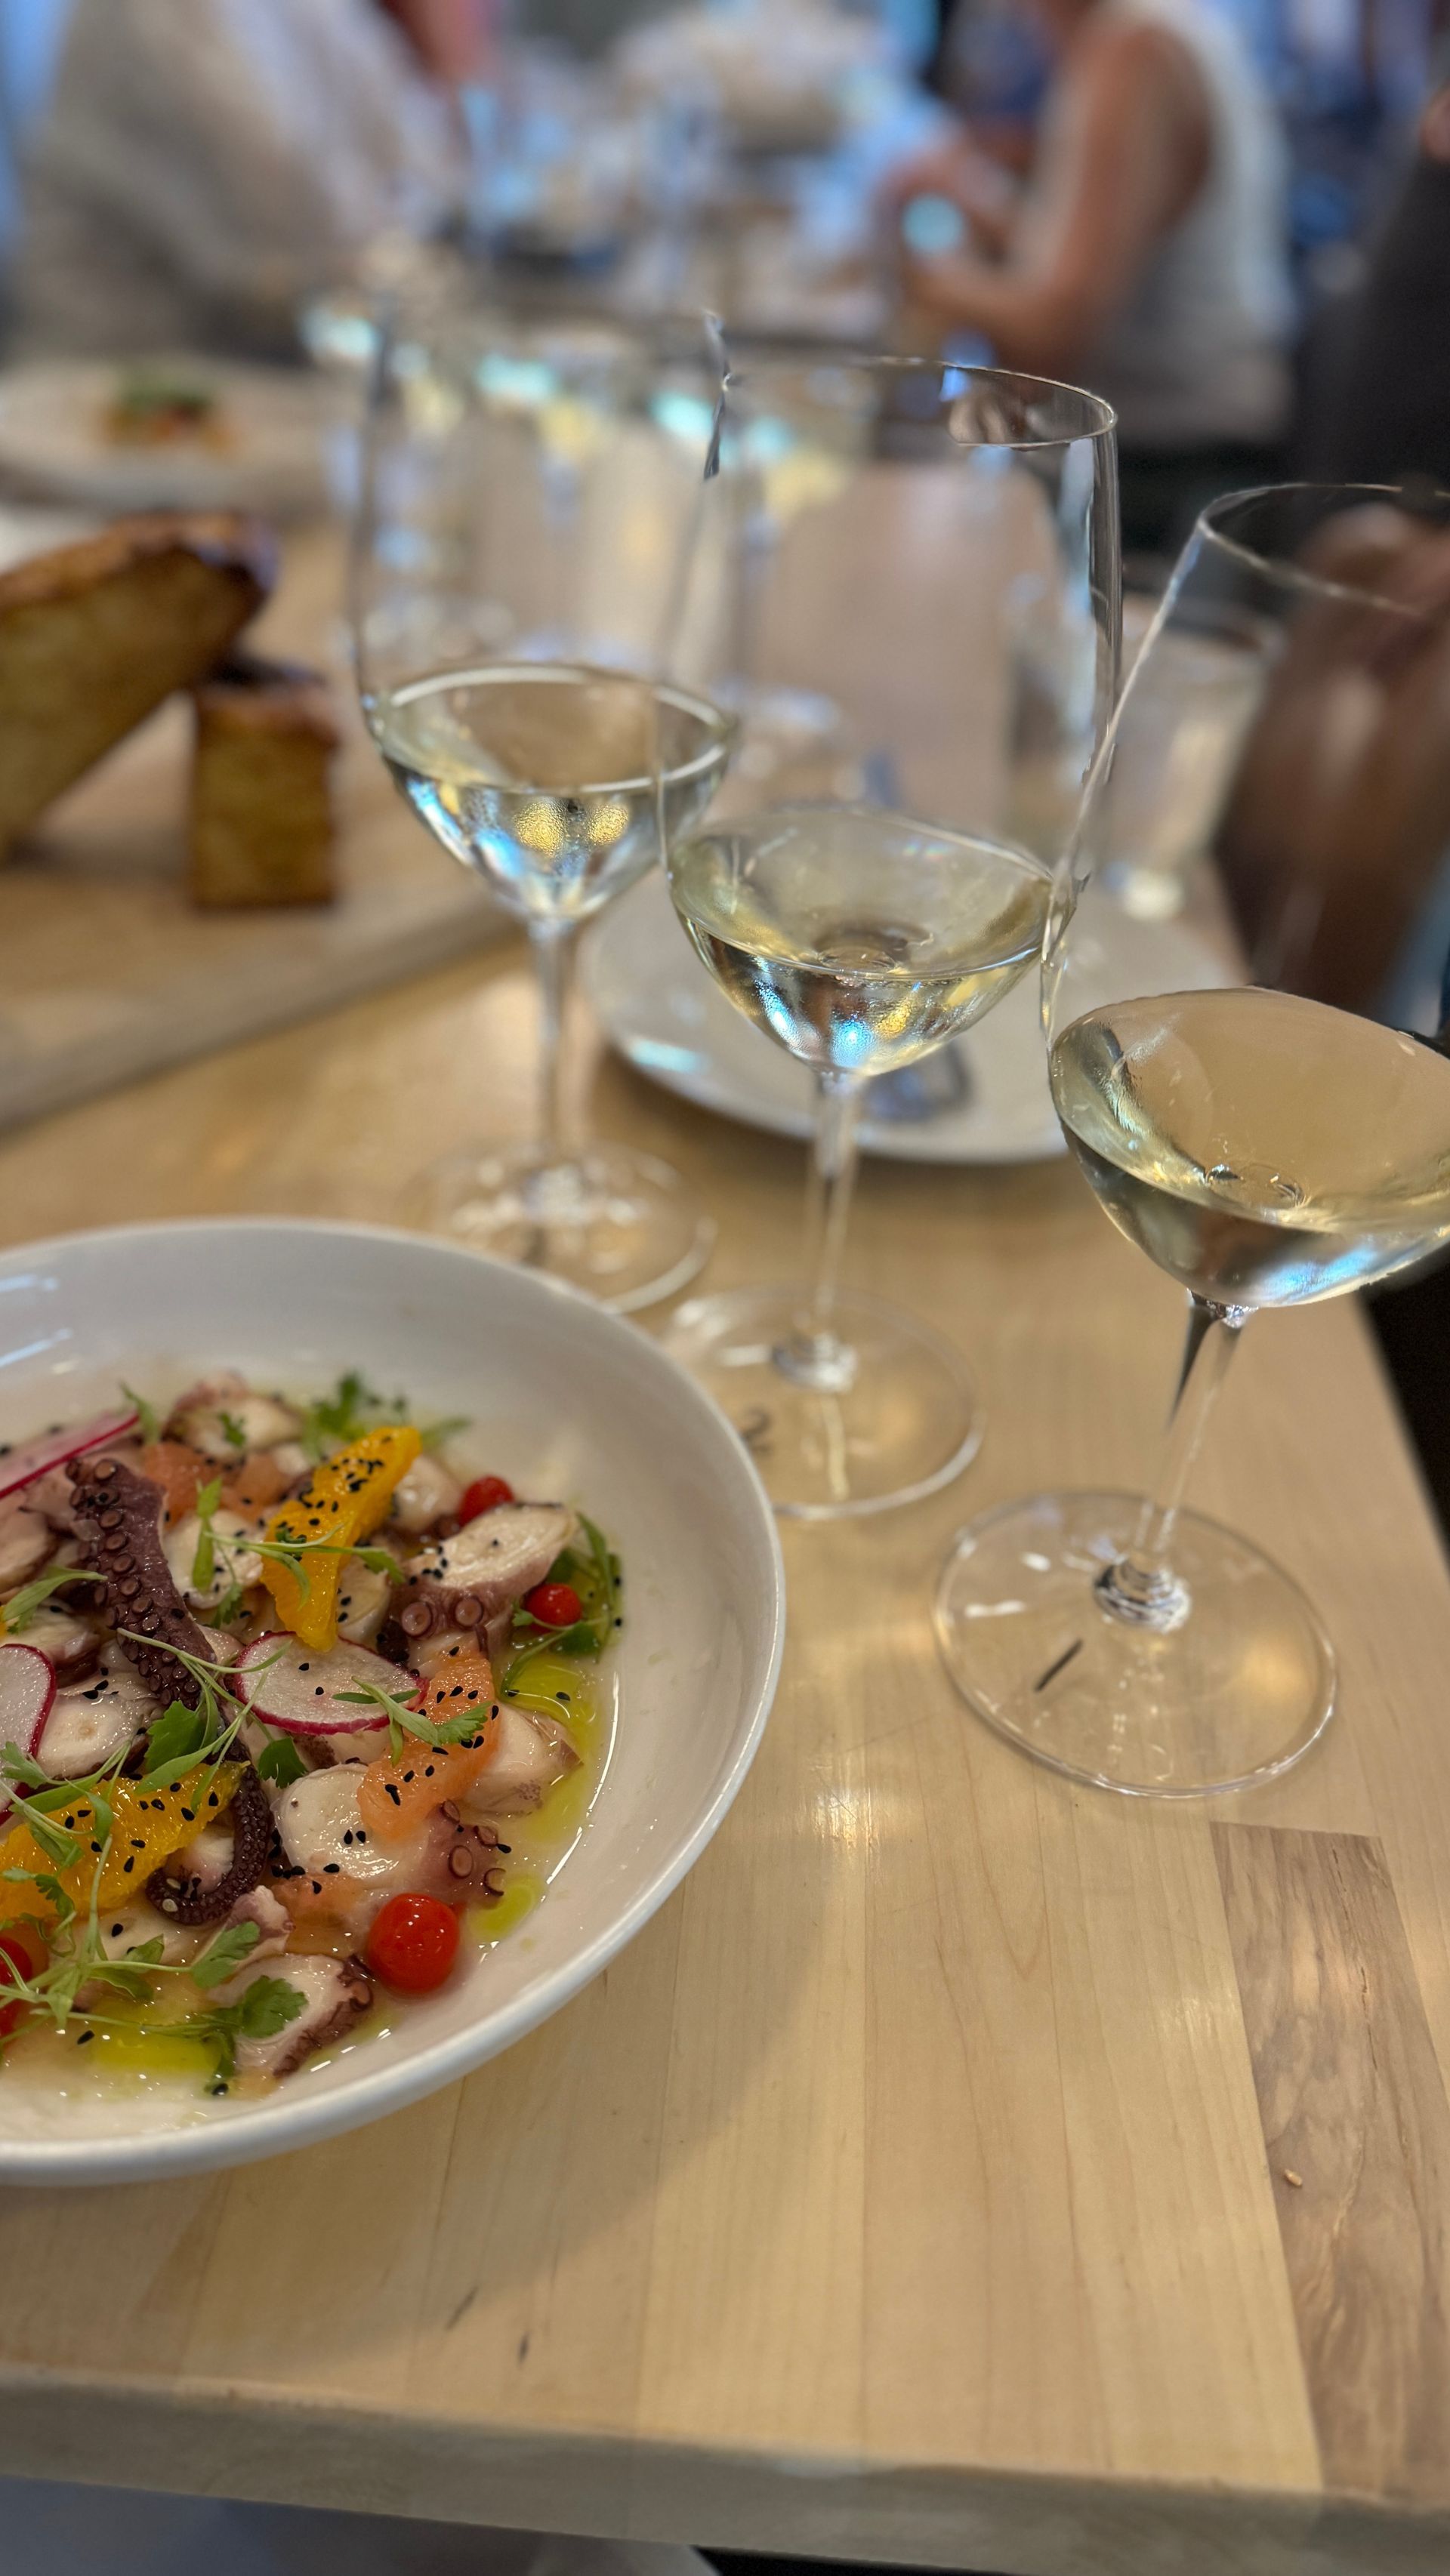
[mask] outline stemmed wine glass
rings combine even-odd
[[[729,1000],[817,1075],[818,1107],[808,1220],[811,1285],[757,1287],[690,1301],[674,1317],[668,1344],[712,1390],[747,1439],[778,1509],[814,1519],[871,1511],[930,1492],[962,1470],[981,1437],[977,1403],[962,1355],[917,1318],[840,1283],[863,1089],[871,1076],[911,1067],[968,1030],[1038,959],[1051,886],[1050,865],[1010,837],[1015,794],[1005,714],[1012,605],[1029,577],[1095,747],[1114,691],[1118,626],[1116,470],[1112,412],[1093,396],[1024,376],[922,360],[829,358],[729,372],[721,394],[681,639],[742,728],[737,768],[711,828],[676,834],[666,860],[671,896],[694,949]]]
[[[670,683],[664,672],[697,512],[702,444],[681,433],[682,404],[666,420],[650,351],[598,325],[509,332],[501,323],[435,309],[424,318],[394,309],[378,325],[352,563],[352,620],[359,691],[372,734],[402,792],[439,841],[529,931],[542,999],[544,1119],[539,1142],[475,1145],[421,1173],[404,1198],[404,1221],[566,1279],[624,1311],[683,1287],[707,1255],[714,1228],[685,1181],[660,1160],[619,1145],[580,1144],[570,1133],[564,1037],[578,927],[659,860],[672,837],[700,819],[728,763],[735,724],[699,691]]]
[[[1292,1580],[1252,1543],[1182,1506],[1187,1481],[1222,1377],[1252,1313],[1322,1300],[1388,1278],[1450,1240],[1450,1062],[1434,1043],[1444,937],[1424,912],[1450,839],[1450,503],[1345,487],[1289,487],[1234,496],[1207,509],[1182,556],[1093,771],[1075,843],[1059,873],[1044,959],[1044,1009],[1054,1101],[1072,1154],[1110,1220],[1189,1293],[1188,1342],[1159,1480],[1150,1500],[1103,1492],[1043,1494],[988,1515],[963,1531],[938,1588],[937,1627],[948,1666],[971,1704],[999,1730],[1060,1771],[1125,1792],[1169,1798],[1235,1788],[1286,1769],[1316,1741],[1333,1711],[1335,1659],[1316,1612]],[[1229,615],[1258,638],[1259,695],[1224,785],[1215,851],[1252,980],[1213,991],[1145,994],[1079,927],[1077,896],[1093,871],[1113,869],[1165,756],[1164,730],[1201,722],[1192,694],[1159,686],[1178,641]],[[1139,698],[1154,704],[1156,725],[1136,721]]]

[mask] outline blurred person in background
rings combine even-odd
[[[1450,45],[1445,45],[1433,69],[1431,90],[1418,123],[1410,165],[1384,223],[1370,246],[1365,275],[1336,324],[1336,352],[1315,390],[1300,436],[1304,472],[1320,479],[1390,483],[1419,478],[1450,491]]]
[[[466,198],[469,157],[456,87],[478,73],[487,50],[491,0],[74,0],[51,106],[22,164],[23,229],[11,287],[15,334],[23,349],[93,354],[205,349],[277,358],[297,354],[292,317],[300,300],[346,274],[368,242],[394,228],[421,235],[443,228]]]
[[[928,256],[902,246],[901,296],[939,344],[975,335],[1001,364],[1081,383],[1111,400],[1120,416],[1125,543],[1131,550],[1171,554],[1212,493],[1271,478],[1280,464],[1291,395],[1288,350],[1293,314],[1285,244],[1285,160],[1272,103],[1235,31],[1202,0],[1021,0],[1048,46],[1053,69],[1029,169],[1020,184],[966,133],[891,175],[885,201],[911,232],[912,199],[947,197],[968,225],[966,246]]]

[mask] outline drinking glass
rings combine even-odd
[[[1134,1794],[1169,1798],[1231,1789],[1285,1770],[1315,1742],[1333,1711],[1335,1658],[1316,1612],[1293,1581],[1253,1543],[1183,1506],[1186,1484],[1227,1366],[1254,1312],[1320,1301],[1389,1278],[1450,1240],[1450,1062],[1432,1041],[1438,1008],[1413,1035],[1381,1016],[1405,959],[1429,942],[1434,990],[1445,939],[1431,904],[1450,842],[1450,540],[1445,511],[1394,492],[1292,486],[1219,501],[1203,513],[1143,646],[1090,781],[1075,842],[1058,872],[1044,956],[1044,1012],[1054,1101],[1071,1153],[1109,1219],[1189,1294],[1188,1336],[1163,1462],[1150,1500],[1103,1492],[1044,1494],[987,1515],[963,1531],[938,1587],[937,1627],[949,1669],[972,1706],[1001,1732],[1070,1776]],[[1141,811],[1202,719],[1195,686],[1181,677],[1211,620],[1256,637],[1260,687],[1220,793],[1214,846],[1251,980],[1200,992],[1146,993],[1098,939],[1079,936],[1078,894],[1094,869],[1111,863],[1123,814]]]
[[[671,837],[700,819],[729,761],[734,723],[697,690],[671,684],[664,669],[697,509],[703,441],[681,429],[703,406],[665,402],[651,353],[617,332],[584,324],[513,332],[485,318],[394,313],[378,329],[353,556],[352,615],[359,691],[373,737],[401,791],[451,857],[473,872],[530,935],[541,997],[544,1113],[538,1142],[475,1145],[420,1174],[403,1201],[404,1221],[571,1281],[620,1311],[640,1307],[685,1285],[707,1255],[714,1228],[688,1186],[663,1161],[616,1144],[585,1144],[572,1134],[564,1039],[578,927],[658,861]]]
[[[863,1088],[872,1076],[911,1068],[969,1028],[1037,961],[1052,879],[1041,854],[1015,846],[1000,830],[1013,796],[1004,706],[1012,586],[1030,572],[1087,705],[1093,748],[1114,692],[1118,618],[1115,447],[1111,411],[1094,397],[1027,377],[930,361],[815,359],[726,375],[678,644],[741,723],[738,763],[715,827],[676,835],[666,863],[671,895],[695,951],[731,1002],[816,1074],[818,1109],[808,1216],[810,1285],[755,1287],[688,1302],[673,1319],[669,1346],[706,1382],[749,1442],[778,1509],[814,1519],[876,1510],[932,1491],[962,1470],[981,1437],[978,1405],[961,1353],[913,1316],[841,1284]]]

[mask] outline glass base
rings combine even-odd
[[[786,1516],[826,1519],[874,1512],[931,1494],[965,1469],[981,1442],[981,1419],[971,1379],[958,1352],[910,1314],[860,1294],[841,1294],[836,1307],[837,1336],[812,1343],[800,1333],[801,1291],[764,1288],[692,1300],[678,1311],[664,1334],[665,1345],[710,1391],[746,1442],[776,1509]]]
[[[618,1145],[594,1145],[564,1166],[549,1160],[538,1146],[520,1144],[460,1152],[427,1169],[409,1184],[399,1200],[398,1222],[568,1282],[616,1312],[632,1311],[674,1294],[697,1274],[713,1246],[716,1228],[690,1185],[666,1163]]]
[[[939,1581],[934,1618],[945,1662],[964,1697],[989,1724],[1043,1762],[1075,1779],[1140,1797],[1179,1798],[1229,1791],[1278,1774],[1303,1757],[1328,1725],[1336,1695],[1334,1654],[1305,1595],[1274,1563],[1233,1532],[1196,1514],[1181,1513],[1174,1532],[1173,1569],[1182,1587],[1183,1613],[1164,1629],[1124,1618],[1106,1607],[1095,1586],[1135,1537],[1142,1505],[1138,1497],[1108,1493],[1042,1495],[992,1511],[962,1531]]]

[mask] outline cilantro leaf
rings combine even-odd
[[[239,2014],[237,2029],[242,2036],[258,2038],[275,2036],[300,2015],[305,2006],[305,1996],[284,1980],[269,1977],[256,1979],[245,1991],[238,2004],[230,2009]]]
[[[287,1734],[281,1734],[270,1740],[256,1758],[255,1767],[260,1777],[280,1787],[285,1787],[307,1775],[307,1765],[293,1740]]]
[[[209,1730],[205,1713],[175,1699],[149,1729],[144,1779],[153,1785],[157,1771],[184,1759],[184,1767],[189,1767],[198,1758],[206,1743]]]
[[[209,2091],[223,2091],[235,2071],[237,2038],[271,2038],[289,2025],[304,2010],[305,1998],[296,1988],[277,1978],[261,1977],[250,1984],[236,2004],[214,2007],[170,2027],[182,2034],[214,2041],[217,2054]]]
[[[239,1455],[245,1455],[248,1447],[246,1430],[236,1416],[222,1408],[218,1416],[223,1435],[229,1447]]]
[[[223,1982],[243,1965],[260,1938],[260,1928],[255,1922],[245,1921],[222,1929],[204,1951],[190,1963],[188,1972],[197,1986],[206,1991]]]

